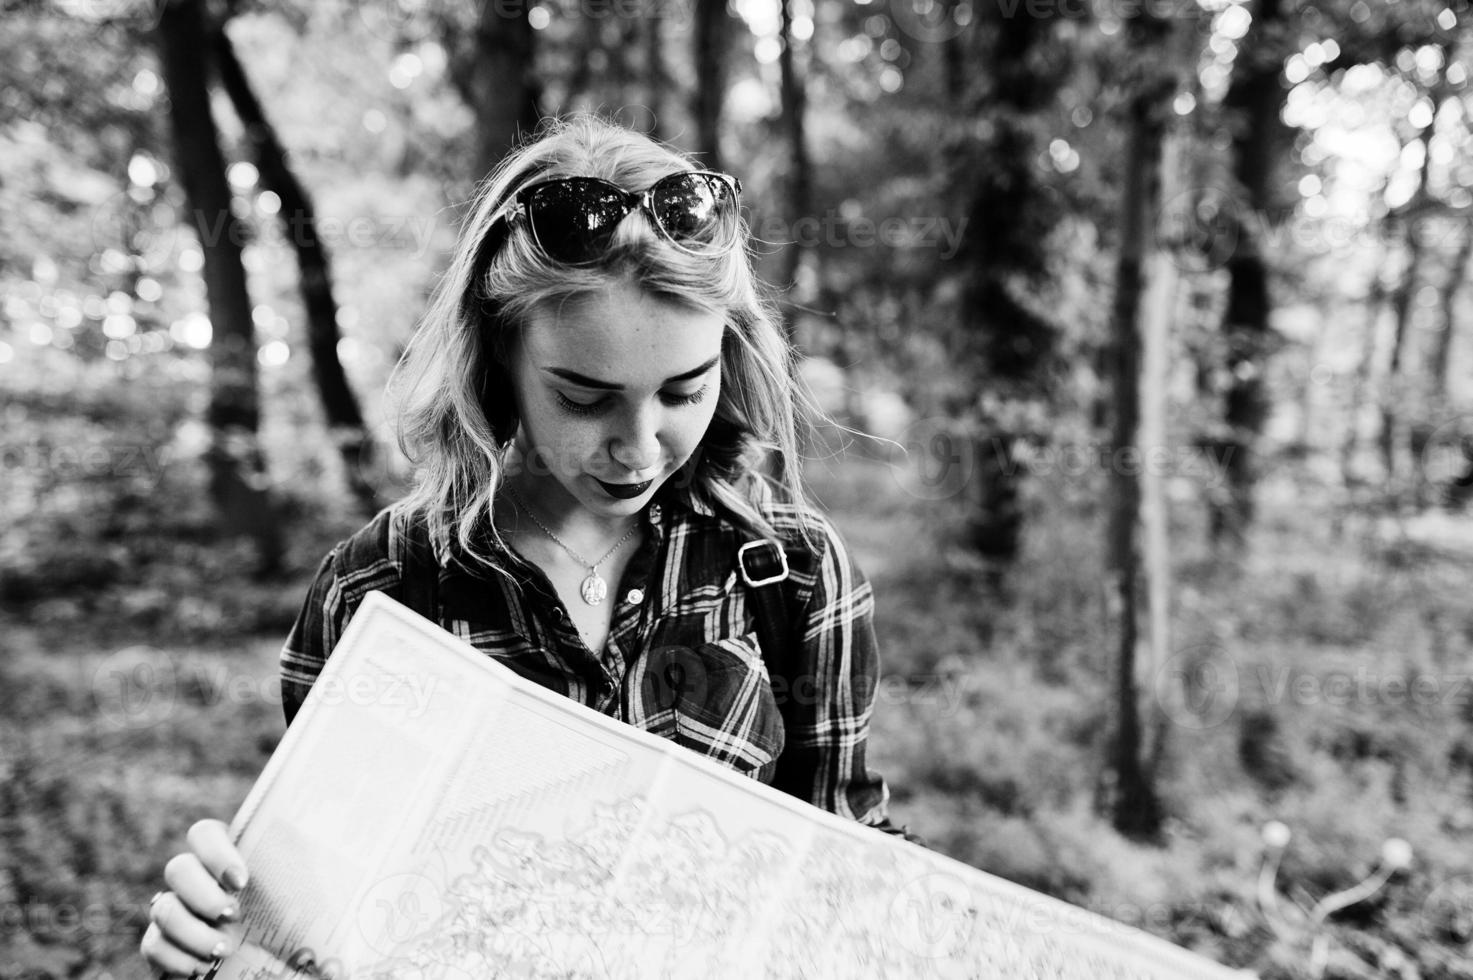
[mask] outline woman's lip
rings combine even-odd
[[[641,495],[651,486],[654,480],[648,480],[637,483],[610,483],[594,478],[603,490],[611,496],[620,499],[632,499]]]

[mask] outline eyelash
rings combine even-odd
[[[558,406],[570,414],[581,416],[590,416],[599,414],[606,409],[606,399],[602,398],[586,404],[573,401],[560,392],[555,392]],[[708,390],[708,385],[686,395],[661,394],[661,400],[671,407],[683,407],[697,404],[703,400]]]

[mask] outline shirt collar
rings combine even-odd
[[[715,510],[693,482],[681,481],[677,484],[673,479],[665,485],[655,496],[652,507],[661,505],[686,511],[708,518],[716,516]],[[651,519],[658,523],[660,515],[652,510]]]
[[[716,512],[705,494],[692,482],[670,480],[658,491],[652,500],[649,516],[652,524],[664,528],[665,511],[684,512],[706,518],[716,518]],[[483,546],[500,553],[507,562],[509,568],[516,570],[522,563],[520,559],[503,549],[496,547],[494,539],[487,530],[483,530],[480,535]],[[438,546],[434,548],[436,565],[448,570],[455,566],[446,550]]]

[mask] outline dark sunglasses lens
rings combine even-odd
[[[592,261],[604,253],[618,225],[631,209],[627,195],[602,181],[574,178],[552,182],[534,189],[528,203],[528,211],[533,231],[543,250],[556,261],[572,264]]]
[[[729,231],[729,226],[735,213],[734,201],[729,186],[717,177],[700,174],[678,174],[663,179],[654,186],[650,204],[657,222],[672,239],[687,244],[704,244],[721,241]]]

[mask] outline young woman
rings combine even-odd
[[[826,809],[891,833],[884,782],[865,767],[865,746],[878,675],[870,589],[832,525],[806,503],[797,466],[795,423],[805,406],[792,375],[792,354],[753,278],[736,178],[694,169],[688,160],[640,135],[589,117],[560,122],[509,156],[485,184],[450,268],[396,373],[404,446],[421,467],[417,488],[327,555],[280,659],[284,707],[289,724],[365,593],[382,589],[529,679]],[[231,951],[240,940],[234,899],[248,872],[220,821],[202,821],[189,830],[189,850],[170,860],[140,948],[153,966],[167,974],[190,975]]]

